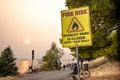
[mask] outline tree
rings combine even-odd
[[[16,66],[15,60],[17,59],[15,58],[13,52],[10,47],[9,45],[8,47],[3,50],[0,55],[0,77],[4,77],[10,75],[16,75],[19,73],[17,72],[18,68]]]
[[[50,69],[53,69],[57,67],[59,63],[61,66],[61,62],[60,59],[63,55],[64,53],[62,49],[57,47],[56,43],[54,42],[53,41],[50,48],[47,52],[46,50],[46,54],[47,55],[43,56],[43,61],[46,62],[47,66],[46,67]]]
[[[118,46],[117,43],[114,43],[114,42],[116,39],[113,39],[111,40],[111,38],[115,38],[114,36],[116,36],[118,34],[112,35],[113,32],[115,31],[116,32],[118,33],[119,31],[117,32],[118,29],[118,26],[115,24],[118,23],[116,18],[116,12],[120,12],[120,9],[119,10],[116,10],[116,5],[118,6],[120,6],[118,5],[119,3],[117,3],[117,2],[120,2],[118,1],[116,2],[117,4],[115,5],[115,1],[112,1],[112,0],[75,0],[74,2],[73,0],[66,0],[66,5],[70,10],[71,8],[77,8],[77,7],[81,7],[81,6],[89,6],[90,7],[90,21],[91,21],[92,39],[93,40],[93,45],[88,47],[79,47],[79,51],[78,51],[79,52],[79,56],[83,57],[83,58],[95,58],[100,56],[107,56],[112,54],[117,55],[120,53],[116,52],[116,53],[112,53],[115,50],[115,48],[112,48],[114,45],[117,49]],[[75,50],[75,48],[70,48],[71,49],[71,51],[74,51]],[[106,51],[106,49],[110,48],[109,50],[113,50],[110,52],[110,51]],[[117,17],[120,16],[118,15]],[[117,8],[118,9],[118,7]],[[119,43],[118,43],[119,44]],[[117,45],[117,46],[116,45]]]
[[[120,14],[119,16],[120,12],[120,0],[116,0],[114,1],[115,3],[116,9],[115,7],[116,14],[117,26],[118,26],[117,35],[117,40],[118,44],[117,51],[117,55],[115,56],[118,56],[114,58],[118,58],[116,59],[120,60],[120,46],[119,48],[120,44],[120,37],[119,39],[120,31]]]

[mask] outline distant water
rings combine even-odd
[[[16,64],[19,70],[18,71],[18,72],[23,73],[24,73],[29,69],[29,65],[30,67],[32,62],[31,60],[18,60],[17,59]],[[40,63],[37,61],[33,61],[33,66],[36,66],[38,69],[40,67]]]
[[[18,72],[23,73],[24,73],[29,69],[29,65],[30,67],[32,62],[33,61],[24,59],[22,60],[18,60],[17,59],[16,64],[19,70],[18,71]],[[36,65],[36,68],[40,68],[42,64],[40,63],[38,62],[40,61],[35,61],[34,59],[33,65],[33,69]],[[65,60],[60,61],[62,62],[62,66],[64,64],[73,63],[75,61]]]

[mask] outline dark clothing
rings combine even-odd
[[[65,65],[63,65],[63,69],[65,70]]]
[[[73,70],[75,75],[76,74],[78,73],[77,66],[78,65],[75,65]]]
[[[77,64],[73,64],[72,68],[73,70],[72,74],[78,74]]]

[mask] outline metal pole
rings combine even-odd
[[[80,72],[79,61],[78,49],[77,45],[76,47],[76,51],[77,59],[77,63],[78,75],[78,80],[80,80]]]
[[[34,50],[32,50],[32,63],[31,65],[32,69],[32,73],[33,71],[33,67],[34,55]]]
[[[31,63],[32,71],[33,73],[33,59],[32,61],[32,65]]]

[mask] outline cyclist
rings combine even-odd
[[[71,68],[73,71],[71,74],[75,74],[74,75],[78,74],[77,63],[74,63]]]

